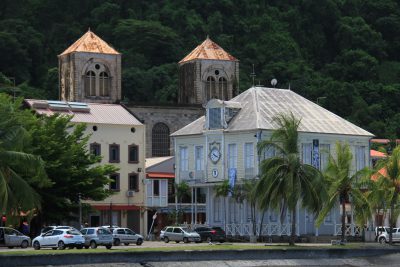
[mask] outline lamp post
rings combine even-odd
[[[82,226],[82,208],[81,197],[81,193],[78,193],[79,209],[79,224],[81,228]]]

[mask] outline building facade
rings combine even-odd
[[[90,226],[108,225],[112,224],[130,228],[141,233],[145,233],[147,229],[146,206],[144,202],[145,181],[145,127],[127,110],[123,106],[116,104],[80,103],[73,102],[38,100],[26,100],[27,104],[39,114],[50,115],[55,113],[73,116],[70,123],[86,123],[86,135],[90,135],[88,149],[93,154],[102,157],[100,164],[112,164],[120,170],[110,176],[111,182],[107,187],[114,193],[103,201],[82,200],[94,209],[86,218]]]
[[[252,236],[252,225],[250,204],[245,201],[238,201],[230,197],[216,197],[216,186],[225,180],[229,180],[231,184],[240,184],[247,179],[257,179],[261,160],[275,155],[275,151],[271,149],[259,157],[257,150],[257,144],[262,140],[269,139],[273,130],[277,127],[272,118],[279,114],[292,112],[301,122],[299,129],[299,149],[303,163],[311,164],[322,170],[326,167],[329,153],[335,155],[335,145],[337,141],[346,142],[350,144],[354,156],[353,163],[353,171],[359,170],[369,165],[369,141],[373,135],[328,111],[314,103],[289,90],[257,87],[253,87],[229,101],[213,99],[206,104],[206,115],[172,134],[175,146],[176,181],[187,181],[191,187],[200,189],[201,193],[206,195],[206,217],[204,222],[209,225],[224,227],[228,235]],[[340,224],[340,211],[339,206],[333,209],[319,228],[315,228],[315,218],[312,214],[302,209],[299,202],[297,221],[297,235],[336,235],[341,231]],[[256,215],[257,232],[264,236],[290,235],[290,214],[286,215],[284,221],[280,222],[280,214],[272,210],[268,210],[264,213],[259,210]],[[346,220],[348,224],[346,234],[358,235],[351,209],[348,204]],[[200,223],[195,213],[191,223]]]

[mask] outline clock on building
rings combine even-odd
[[[218,162],[221,156],[220,150],[216,147],[213,147],[210,152],[209,156],[211,160],[214,164]]]

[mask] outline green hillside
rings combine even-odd
[[[251,84],[252,63],[255,67],[257,84],[269,85],[272,78],[277,78],[279,88],[289,88],[318,103],[324,107],[372,132],[378,137],[394,138],[400,136],[400,1],[390,0],[275,0],[270,1],[206,0],[157,0],[147,1],[119,0],[111,1],[89,0],[1,0],[0,5],[0,73],[0,90],[27,97],[58,98],[57,56],[86,32],[89,28],[123,54],[122,95],[134,103],[175,103],[177,91],[177,62],[205,39],[207,35],[240,61],[240,89],[245,91]],[[18,88],[13,88],[14,81]]]

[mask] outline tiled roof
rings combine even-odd
[[[82,103],[82,105],[87,105],[89,109],[88,111],[74,111],[70,109],[66,110],[54,110],[48,106],[46,107],[45,103],[49,103],[45,100],[26,99],[25,101],[29,106],[30,108],[34,109],[37,113],[50,116],[56,113],[68,115],[73,115],[72,122],[82,123],[101,124],[126,125],[144,125],[122,106],[117,104]],[[67,105],[73,102],[66,102],[56,101]]]
[[[253,87],[230,100],[233,102],[237,102],[241,104],[241,109],[237,114],[229,123],[227,127],[224,131],[242,131],[259,129],[272,130],[277,129],[278,125],[274,122],[273,118],[280,114],[287,114],[291,111],[297,118],[301,119],[301,123],[299,127],[299,132],[307,132],[329,134],[364,136],[372,137],[372,134],[316,104],[290,90],[259,87]],[[202,134],[205,128],[205,117],[203,116],[195,121],[172,134],[172,136]]]
[[[115,54],[119,54],[118,52],[103,40],[95,34],[89,30],[88,32],[87,32],[73,44],[62,53],[59,56],[75,52],[87,52],[94,53]]]
[[[198,46],[178,63],[183,63],[189,61],[197,59],[221,60],[234,61],[238,61],[237,59],[228,53],[222,48],[217,44],[207,37],[207,38],[203,43]]]
[[[374,158],[385,158],[388,156],[384,153],[379,151],[373,150],[371,148],[370,152],[370,156]]]

